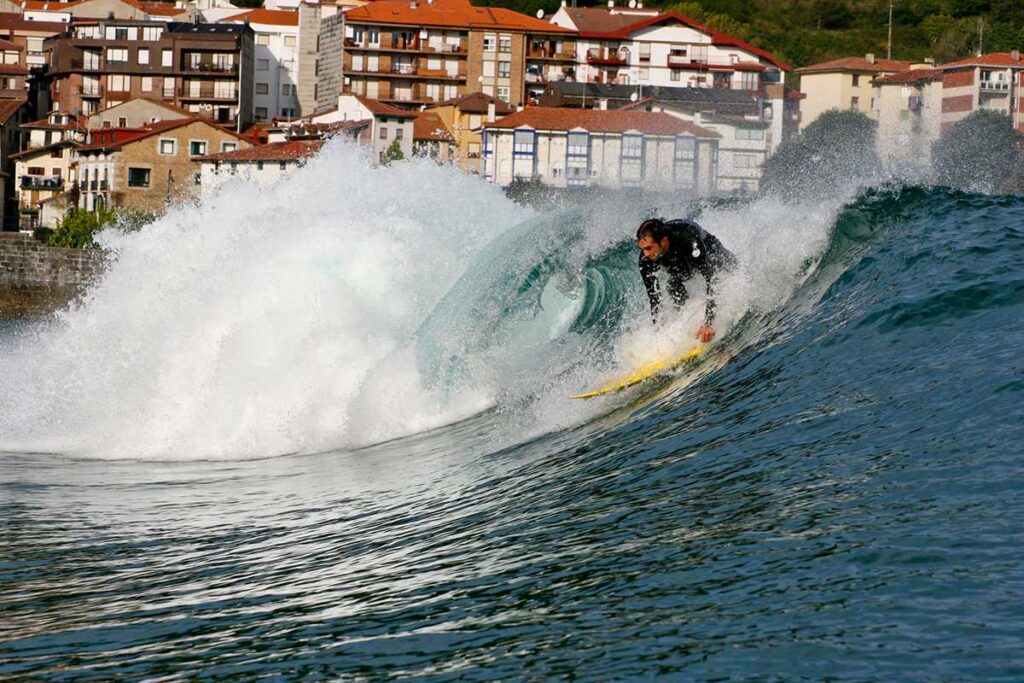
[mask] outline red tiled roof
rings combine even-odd
[[[884,84],[905,84],[916,83],[929,80],[937,80],[942,78],[942,70],[930,68],[928,69],[917,69],[876,77],[873,82]]]
[[[713,131],[679,119],[668,114],[657,112],[614,110],[596,110],[542,107],[529,107],[521,111],[484,125],[488,129],[507,129],[523,127],[530,127],[536,130],[551,130],[566,131],[581,129],[594,133],[621,133],[632,131],[654,135],[693,135],[704,138],[719,138],[719,134]]]
[[[418,140],[445,141],[453,141],[454,138],[440,117],[435,112],[421,112],[417,117],[414,123],[414,139]]]
[[[221,22],[241,22],[247,18],[251,24],[258,24],[284,26],[299,26],[298,11],[276,10],[269,10],[261,8],[245,12],[222,19]]]
[[[357,100],[373,114],[377,116],[391,116],[409,118],[416,118],[416,113],[375,100],[358,95],[353,95]]]
[[[55,0],[51,1],[45,0],[22,0],[20,4],[23,10],[63,12],[81,4],[86,0],[79,0],[72,2],[59,2]]]
[[[475,7],[467,0],[435,0],[431,2],[424,0],[413,6],[408,2],[374,2],[348,11],[345,15],[346,23],[394,24],[405,25],[503,29],[527,31],[537,33],[562,33],[573,34],[577,32],[508,9],[496,7]]]
[[[188,12],[187,9],[176,7],[173,2],[153,2],[134,0],[120,0],[152,16],[159,16],[174,17]]]
[[[55,34],[63,32],[67,28],[67,24],[62,22],[50,22],[25,20],[20,13],[0,13],[0,30],[11,31],[24,31],[36,33],[51,33]]]
[[[968,58],[940,65],[938,68],[942,70],[966,66],[990,66],[1013,67],[1024,68],[1024,60],[1019,58],[1016,60],[1012,59],[1011,53],[1005,52],[996,52]]]
[[[880,73],[886,72],[895,73],[909,70],[912,64],[910,61],[883,59],[876,59],[872,62],[868,61],[866,57],[845,57],[816,64],[798,68],[796,73],[820,73],[838,71],[854,71]]]
[[[615,17],[629,16],[632,21],[612,30],[585,30],[581,28],[579,33],[580,37],[615,40],[624,40],[637,31],[644,28],[672,21],[678,22],[695,29],[709,36],[713,45],[720,46],[726,45],[738,48],[753,54],[785,71],[791,71],[791,66],[777,59],[770,53],[728,34],[719,31],[676,12],[664,12],[646,18],[625,14],[611,14]],[[570,10],[570,16],[575,10]]]
[[[325,144],[325,140],[290,140],[292,141],[277,142],[200,157],[198,159],[202,161],[282,161],[303,159],[315,156]]]
[[[26,104],[26,99],[3,98],[5,99],[0,99],[0,123],[6,123],[22,106]]]
[[[201,123],[229,134],[239,139],[243,139],[234,132],[216,125],[202,118],[194,117],[152,123],[141,129],[112,129],[114,134],[121,133],[126,135],[121,139],[115,142],[86,145],[79,148],[79,152],[105,149],[116,150],[129,143],[133,143],[174,129],[196,123]]]
[[[495,110],[496,114],[503,115],[512,113],[513,109],[507,102],[481,92],[475,92],[464,96],[451,99],[443,103],[445,105],[452,105],[456,107],[461,111],[467,113],[487,113],[489,106],[492,102],[495,104]]]
[[[49,114],[47,118],[25,123],[20,126],[21,128],[28,129],[34,128],[38,129],[61,130],[70,130],[80,127],[73,115],[68,115],[68,122],[67,124],[54,124],[49,122]],[[65,112],[57,111],[58,113],[67,115]]]
[[[623,11],[617,11],[613,12],[601,7],[571,7],[566,9],[573,22],[579,30],[581,36],[590,37],[594,34],[604,34],[615,33],[627,28],[645,19],[659,14],[659,10]]]
[[[52,150],[70,146],[77,146],[81,144],[74,140],[69,139],[65,139],[58,142],[43,146],[27,149],[11,155],[7,158],[14,159],[28,158],[43,153],[48,155]]]

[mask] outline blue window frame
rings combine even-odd
[[[566,169],[567,185],[571,187],[579,187],[587,185],[589,176],[590,140],[590,134],[586,131],[574,131],[568,133],[567,138]]]
[[[531,178],[535,176],[536,131],[529,129],[515,130],[513,134],[513,165],[512,174],[514,178]]]
[[[623,187],[638,187],[643,180],[644,144],[644,136],[640,134],[623,134],[621,141],[620,168],[620,181]]]
[[[491,161],[493,157],[493,137],[487,129],[484,129],[482,133],[482,176],[486,179],[490,179],[493,175],[491,171]]]

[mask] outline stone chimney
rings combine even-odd
[[[875,61],[876,62],[874,53],[867,53],[865,56],[866,61],[870,64],[875,64]]]
[[[487,113],[487,122],[492,123],[496,120],[496,105],[494,101],[492,101],[488,104]]]

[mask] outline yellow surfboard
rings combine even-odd
[[[678,356],[671,356],[646,363],[628,374],[609,381],[600,388],[587,392],[570,396],[573,399],[586,399],[618,392],[656,376],[670,371],[695,360],[704,353],[704,347],[698,347]]]

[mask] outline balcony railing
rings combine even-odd
[[[227,102],[232,102],[237,100],[237,92],[218,92],[211,88],[201,88],[197,92],[188,87],[179,87],[177,92],[180,99],[187,100],[217,100]]]
[[[415,75],[417,71],[416,66],[412,64],[393,64],[391,68],[391,73],[398,74]]]
[[[238,73],[238,64],[200,63],[189,63],[183,65],[181,70],[190,73],[203,73],[233,75]]]
[[[351,38],[344,38],[343,43],[346,48],[358,50],[371,50],[394,51],[428,53],[437,54],[465,54],[468,50],[466,41],[461,41],[457,44],[445,43],[438,45],[431,45],[426,41],[420,40],[398,41],[382,38],[380,42],[371,44],[365,40],[357,41]]]
[[[81,85],[78,90],[79,94],[84,97],[96,97],[94,98],[102,97],[103,93],[102,88],[97,85]]]
[[[995,92],[1008,92],[1010,88],[1010,85],[1008,81],[989,80],[991,81],[981,80],[980,83],[980,89]]]
[[[58,191],[62,190],[64,185],[63,180],[60,176],[48,176],[22,175],[20,184],[21,190],[43,190]]]
[[[602,52],[595,50],[589,50],[587,56],[587,61],[589,64],[604,65],[626,65],[628,60],[626,56],[615,52]]]

